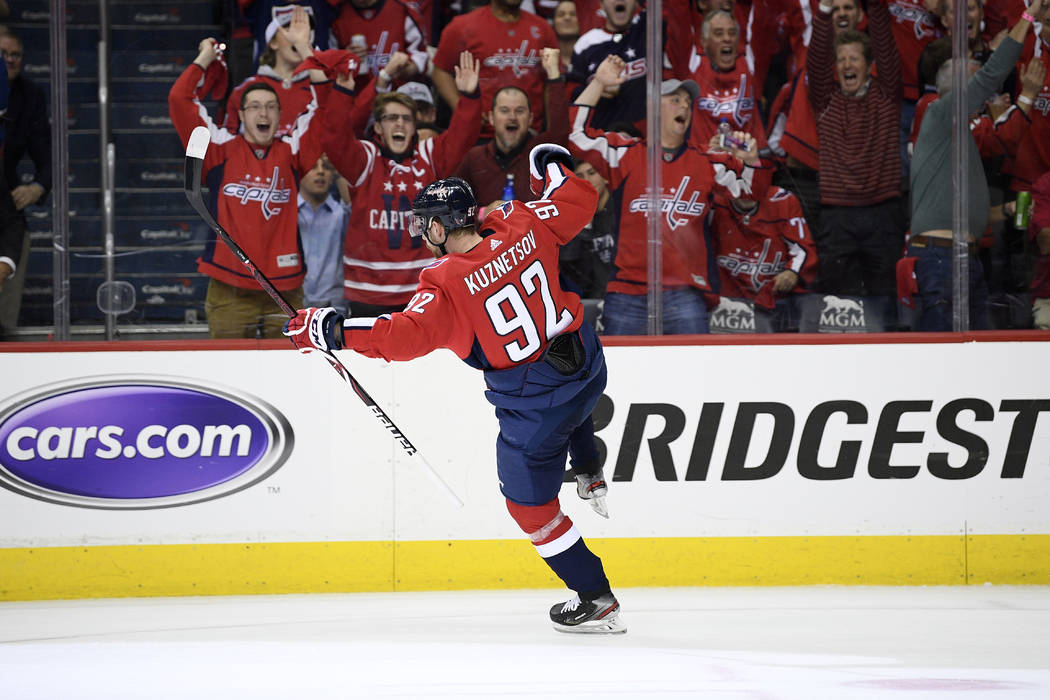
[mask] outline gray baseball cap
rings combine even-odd
[[[700,91],[697,83],[692,80],[685,80],[669,79],[662,81],[661,87],[661,95],[668,95],[674,92],[680,88],[684,88],[689,94],[692,102],[698,101]]]

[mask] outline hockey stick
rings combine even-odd
[[[248,270],[259,285],[277,304],[289,318],[296,316],[296,310],[292,307],[219,223],[215,219],[204,203],[201,188],[201,176],[205,154],[210,143],[210,133],[208,127],[198,126],[193,131],[187,145],[185,167],[185,191],[190,204],[205,222],[230,249]],[[346,381],[357,395],[409,456],[414,457],[450,500],[459,508],[464,504],[384,411],[331,351],[321,351],[324,357],[340,377]]]

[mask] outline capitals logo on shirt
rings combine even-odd
[[[913,22],[916,40],[936,36],[936,28],[933,22],[933,16],[922,7],[908,4],[894,3],[888,5],[889,11],[898,23]]]
[[[393,42],[388,51],[386,46],[391,32],[384,30],[375,45],[374,50],[368,53],[366,59],[369,69],[373,72],[377,72],[388,64],[392,54],[399,50],[399,42]]]
[[[717,265],[745,283],[754,292],[758,292],[776,275],[786,267],[785,263],[782,258],[782,252],[777,252],[770,260],[771,241],[767,239],[763,242],[761,251],[742,251],[738,248],[735,252],[731,252],[717,256]]]
[[[287,203],[291,201],[291,188],[284,188],[284,178],[280,178],[279,167],[274,167],[272,175],[265,179],[260,176],[253,177],[247,173],[240,182],[230,182],[225,184],[222,189],[222,194],[239,200],[242,205],[255,201],[259,202],[264,216],[268,220],[281,211],[281,206],[274,207],[270,205]]]
[[[495,55],[487,57],[483,62],[485,66],[502,70],[509,67],[512,71],[515,77],[521,78],[531,69],[541,64],[536,49],[528,49],[528,39],[522,41],[518,49],[500,49]]]
[[[743,126],[749,121],[756,102],[748,89],[747,75],[742,73],[739,84],[736,90],[716,90],[711,94],[701,96],[697,101],[698,109],[709,113],[717,119],[732,117],[736,124]]]
[[[690,176],[683,176],[678,188],[672,188],[670,197],[665,196],[660,199],[660,211],[664,213],[668,225],[672,231],[689,222],[689,218],[702,216],[707,203],[699,201],[700,193],[698,189],[692,192],[688,201],[684,197],[690,181]],[[629,205],[629,212],[647,212],[649,208],[649,199],[643,195],[631,201]]]

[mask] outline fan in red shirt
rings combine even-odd
[[[294,304],[301,302],[305,271],[297,217],[298,179],[316,164],[322,152],[312,125],[314,110],[310,109],[300,117],[290,135],[275,139],[281,113],[280,101],[272,89],[262,84],[245,92],[240,112],[244,134],[232,133],[216,126],[195,94],[209,65],[217,58],[214,39],[201,41],[197,58],[176,81],[169,94],[169,113],[184,145],[195,127],[208,126],[212,139],[201,170],[209,189],[209,210],[265,276]],[[212,338],[254,337],[260,326],[265,337],[278,337],[284,319],[238,258],[212,235],[198,263],[198,270],[210,278],[205,307]],[[305,12],[300,9],[289,30],[300,50],[309,52],[309,27]],[[312,76],[323,81],[323,73]]]
[[[477,93],[478,63],[468,52],[462,52],[454,81],[463,98],[446,132],[419,143],[416,138],[417,109],[412,98],[399,92],[378,95],[373,106],[374,130],[379,144],[355,138],[346,123],[354,110],[353,76],[338,78],[329,98],[321,102],[322,144],[332,163],[350,184],[352,204],[344,254],[345,290],[352,314],[372,316],[402,309],[414,294],[420,270],[430,263],[430,255],[419,238],[410,236],[408,229],[412,200],[430,180],[450,175],[479,135],[481,103]]]
[[[423,21],[416,10],[400,0],[349,0],[343,6],[332,28],[340,47],[356,53],[360,63],[360,74],[374,76],[387,67],[392,55],[397,52],[405,52],[412,60],[398,69],[396,74],[388,73],[389,77],[398,85],[426,74],[428,58],[426,47],[427,41]]]
[[[716,196],[709,223],[715,248],[715,257],[721,283],[720,296],[752,300],[756,307],[773,310],[777,301],[794,292],[803,292],[813,283],[817,270],[816,247],[797,199],[793,194],[778,187],[771,187],[760,200],[739,198],[729,200]]]
[[[1033,184],[1043,173],[1050,169],[1050,23],[1044,23],[1037,37],[1033,32],[1028,35],[1017,68],[1019,75],[1030,60],[1038,59],[1046,69],[1046,76],[1033,100],[1028,116],[1031,122],[1029,129],[1019,145],[1016,159],[1004,165],[1004,170],[1012,176],[1010,187],[1015,191],[1030,191]]]
[[[530,105],[534,106],[532,128],[544,131],[543,91],[547,76],[541,64],[542,48],[558,48],[558,41],[551,26],[539,16],[520,9],[521,0],[491,0],[490,4],[453,19],[443,32],[433,62],[432,82],[442,98],[454,112],[460,99],[452,78],[452,70],[462,51],[468,51],[482,62],[479,79],[482,103],[489,106],[497,90],[508,85],[519,87],[528,95]],[[492,136],[491,124],[483,127],[482,136]]]
[[[296,48],[288,33],[295,6],[275,8],[273,18],[265,32],[265,49],[259,57],[259,67],[256,74],[246,79],[233,89],[225,103],[231,108],[223,108],[219,115],[219,122],[227,130],[235,134],[240,128],[239,108],[245,91],[261,81],[272,87],[280,100],[282,118],[276,133],[277,138],[290,133],[296,120],[316,98],[311,87],[310,75],[305,72],[296,73],[296,69],[305,58]],[[313,20],[310,16],[311,28],[308,43],[312,46],[314,41]]]
[[[707,313],[703,293],[713,291],[717,278],[702,225],[713,193],[720,190],[730,198],[762,193],[768,184],[768,171],[760,170],[763,186],[755,185],[756,166],[760,166],[754,139],[739,131],[734,136],[748,144],[747,150],[735,149],[729,152],[704,152],[686,143],[697,87],[692,81],[668,80],[662,83],[661,126],[662,165],[661,224],[664,239],[662,272],[664,333],[707,333]],[[621,202],[620,230],[612,275],[607,283],[603,319],[606,334],[647,334],[646,300],[649,285],[647,261],[647,147],[642,139],[627,139],[615,133],[595,130],[588,123],[590,112],[604,90],[623,81],[624,61],[612,54],[599,65],[594,78],[571,108],[570,146],[600,172]]]
[[[758,101],[762,86],[756,86],[755,78],[745,57],[737,53],[739,28],[734,18],[729,13],[718,10],[707,14],[702,29],[703,55],[694,55],[690,77],[699,85],[700,95],[694,106],[689,142],[697,148],[705,149],[712,136],[716,133],[722,120],[726,121],[732,131],[746,131],[756,138],[760,149],[766,147],[766,136],[761,122]]]

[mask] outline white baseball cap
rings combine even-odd
[[[291,5],[275,6],[272,9],[272,18],[265,31],[265,44],[268,44],[273,38],[279,27],[285,27],[289,25],[291,21],[293,12],[299,5],[289,4]],[[314,41],[313,21],[313,8],[307,5],[303,5],[311,20],[311,30],[310,41],[312,45]]]
[[[434,106],[435,104],[433,96],[429,88],[421,82],[408,82],[397,89],[397,92],[407,95],[417,102],[424,102]]]

